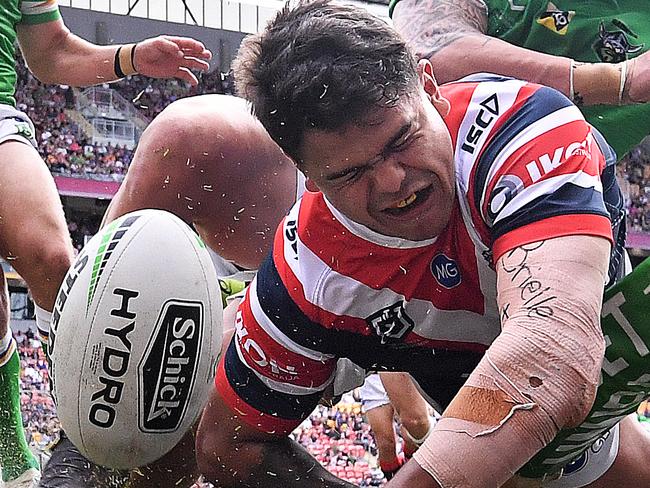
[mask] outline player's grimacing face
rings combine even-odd
[[[455,191],[453,152],[451,137],[441,115],[448,110],[447,100],[435,99],[431,102],[421,89],[418,95],[403,98],[396,106],[374,111],[365,124],[350,124],[342,130],[333,132],[317,131],[306,131],[300,153],[303,161],[301,168],[304,172],[338,210],[351,219],[381,234],[413,240],[423,240],[438,236],[447,224],[451,213]]]

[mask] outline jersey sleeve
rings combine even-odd
[[[550,88],[540,87],[510,114],[485,147],[475,166],[470,197],[473,201],[473,208],[489,232],[494,261],[509,250],[528,243],[551,238],[577,234],[599,236],[612,240],[611,222],[604,202],[601,175],[607,162],[589,125],[580,112],[564,95]]]
[[[319,351],[307,338],[309,329],[319,329],[319,325],[311,322],[300,310],[291,297],[292,290],[287,289],[280,278],[272,255],[264,262],[250,286],[236,314],[236,332],[217,369],[216,386],[224,401],[250,426],[267,433],[286,435],[301,423],[315,408],[324,391],[333,381],[336,368],[336,359],[334,355]]]
[[[20,11],[22,15],[20,23],[25,24],[32,25],[44,23],[57,20],[61,18],[59,8],[56,0],[42,0],[40,1],[20,0]]]

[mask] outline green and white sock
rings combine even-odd
[[[36,323],[38,331],[38,335],[46,355],[47,357],[49,335],[52,318],[52,312],[46,310],[40,307],[36,304],[34,304],[35,308],[35,315]]]
[[[7,333],[0,341],[0,463],[2,467],[2,477],[4,481],[15,479],[30,468],[39,468],[38,461],[29,448],[25,436],[22,422],[19,379],[20,371],[20,361],[15,341],[9,329]]]

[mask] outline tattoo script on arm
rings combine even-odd
[[[518,247],[506,253],[500,261],[502,270],[505,274],[505,279],[510,281],[511,285],[517,288],[520,302],[516,304],[507,303],[503,305],[500,312],[502,321],[508,318],[513,308],[522,308],[529,318],[548,318],[554,315],[553,305],[556,298],[551,287],[544,283],[544,279],[538,269],[530,264],[531,257],[535,252],[539,252],[544,245],[545,241],[541,241]]]

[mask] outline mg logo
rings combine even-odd
[[[460,284],[462,280],[460,271],[456,262],[443,254],[438,254],[433,259],[431,263],[431,271],[439,284],[448,289],[454,288]]]
[[[367,323],[374,328],[375,332],[380,336],[382,345],[383,344],[402,340],[414,327],[414,322],[407,314],[405,310],[403,301],[399,301],[394,304],[384,308],[366,318]]]

